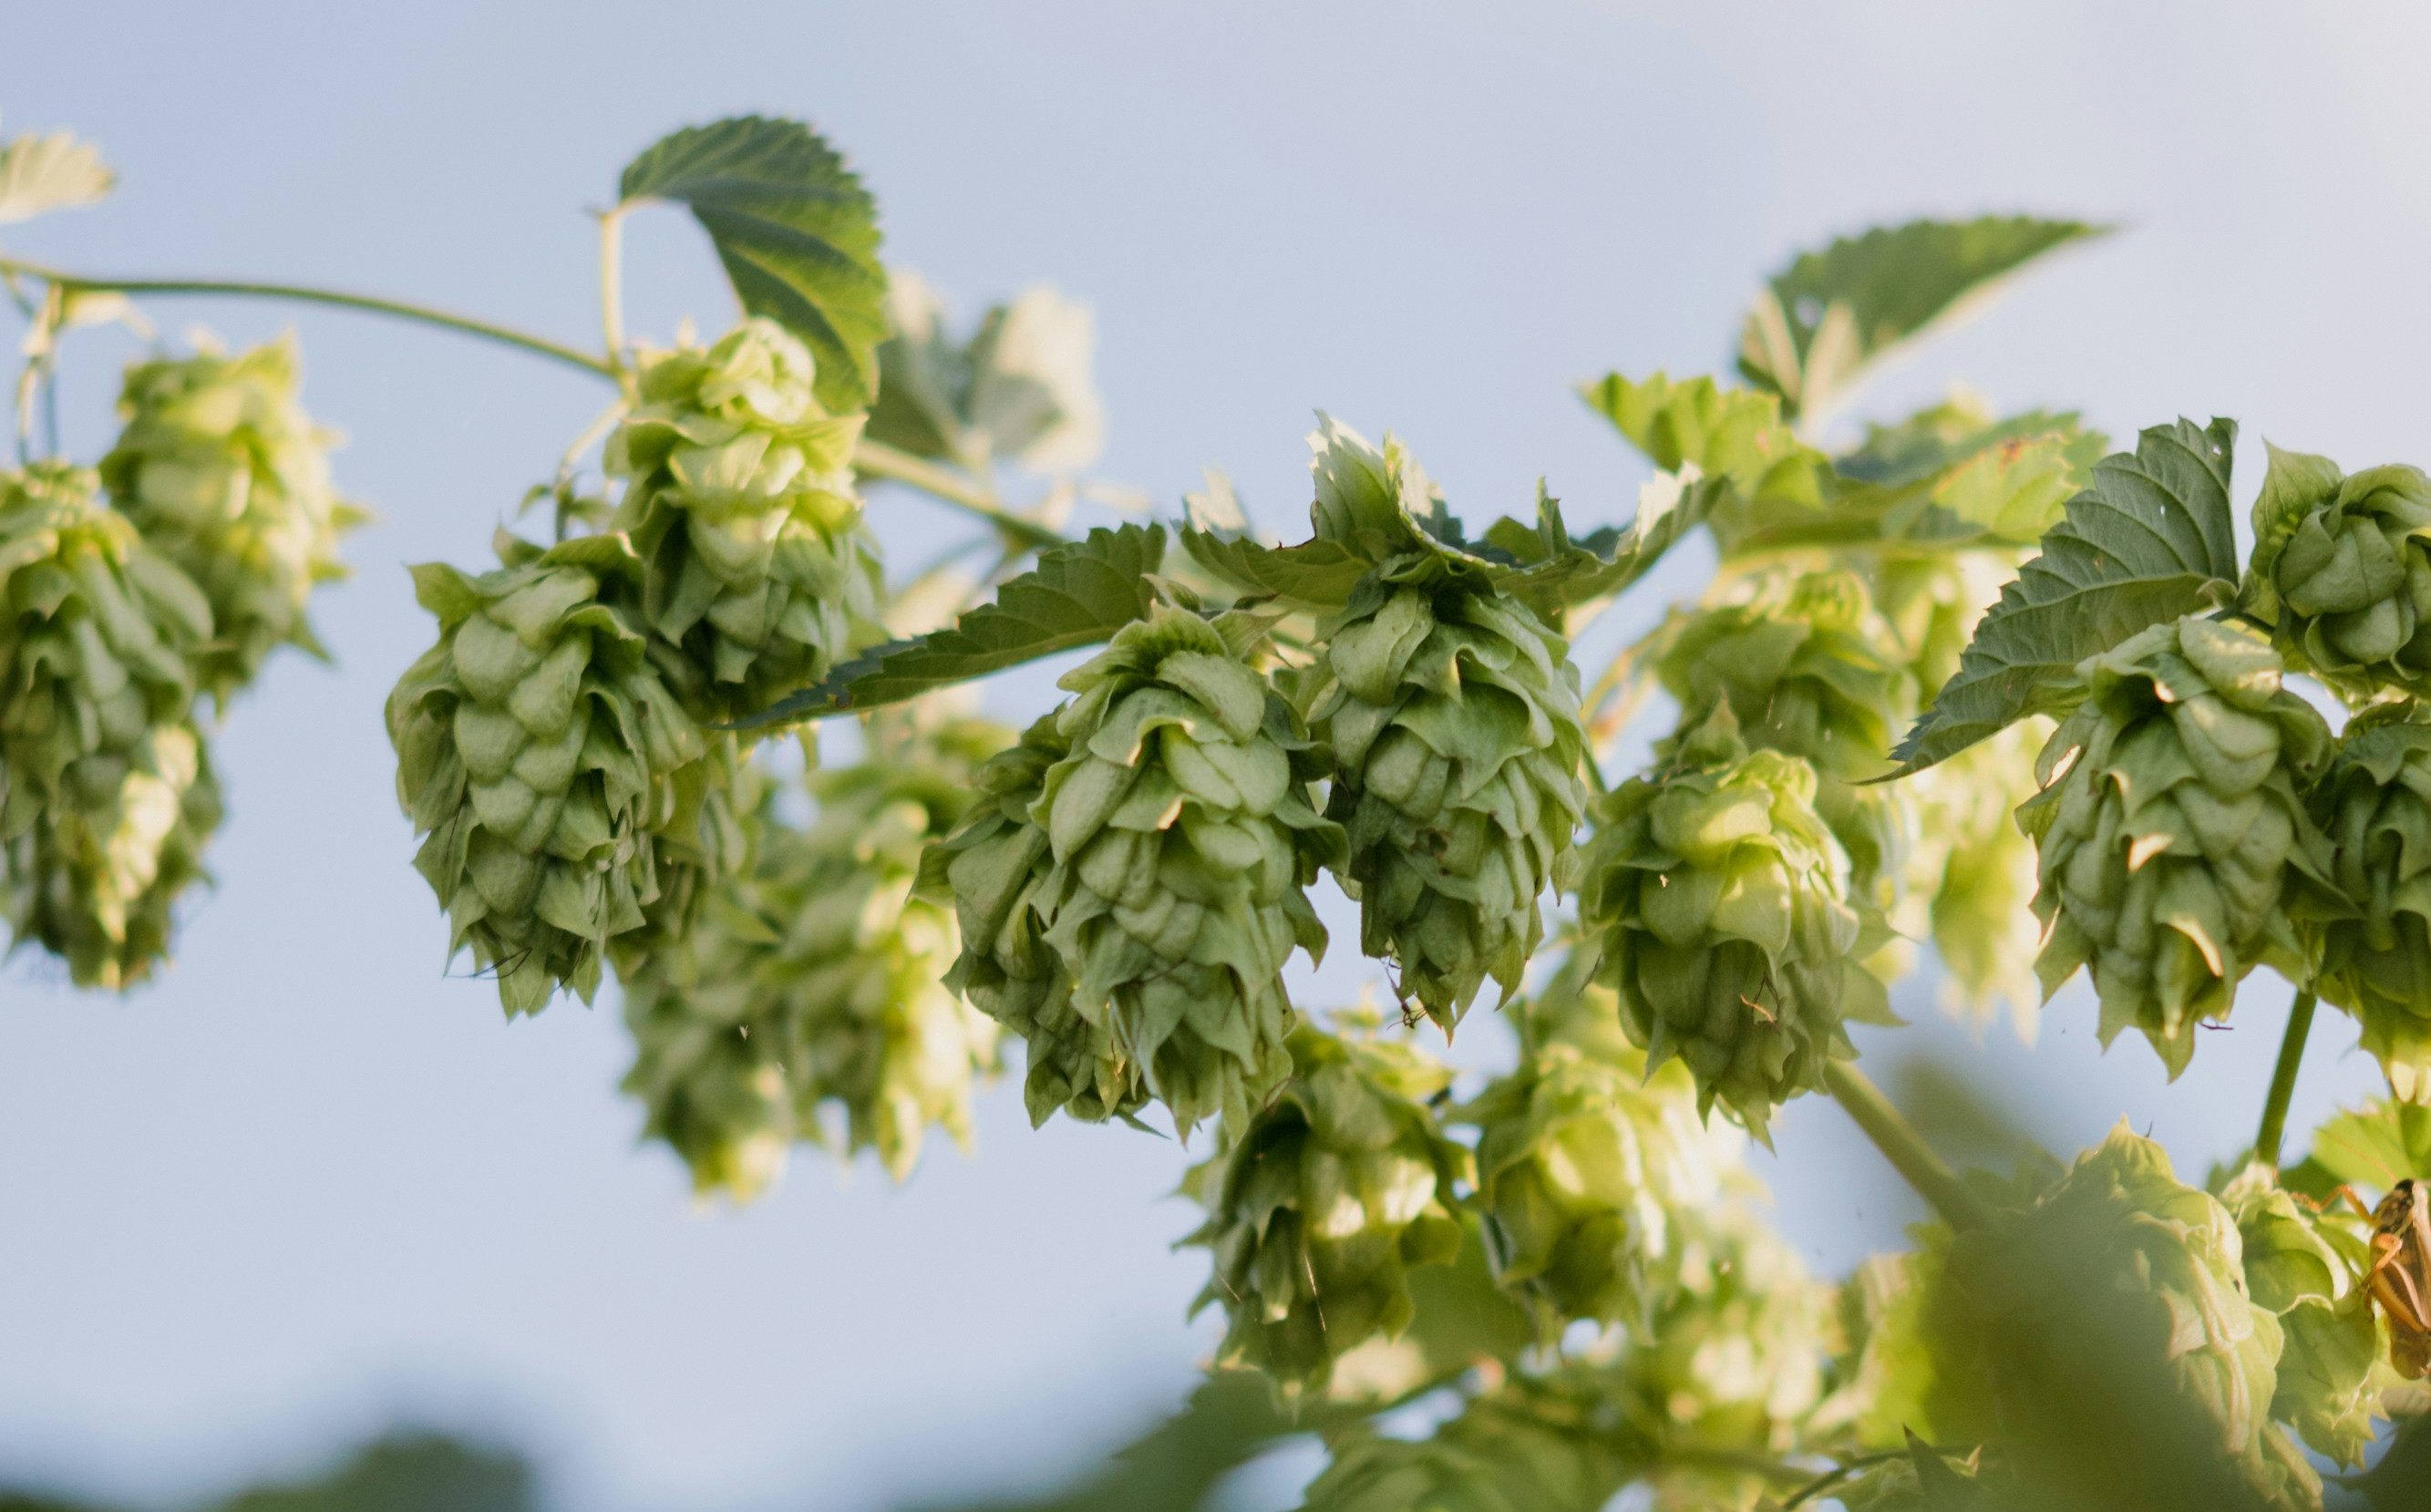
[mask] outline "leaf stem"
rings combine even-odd
[[[1848,1061],[1828,1060],[1823,1072],[1826,1088],[1898,1171],[1957,1231],[1985,1227],[1990,1221],[1991,1210],[1924,1141],[1920,1133],[1902,1116],[1874,1084]]]
[[[545,357],[612,380],[618,377],[616,365],[577,348],[505,327],[417,305],[315,286],[195,279],[123,279],[75,274],[15,259],[0,259],[0,272],[35,277],[65,290],[89,289],[137,294],[181,294],[284,299],[362,311],[449,329]]]
[[[2294,997],[2255,1141],[2255,1157],[2277,1168],[2294,1085],[2317,1006],[2317,995],[2311,990],[2301,990]]]
[[[600,214],[600,291],[603,337],[611,363],[621,374],[626,347],[621,282],[622,256],[621,222],[627,206],[620,205]]]
[[[947,504],[988,520],[1009,538],[1028,549],[1066,544],[1065,536],[1003,507],[989,490],[958,473],[887,445],[863,438],[855,451],[854,467],[864,474],[908,484]]]

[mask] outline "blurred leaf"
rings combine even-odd
[[[2000,278],[2061,245],[2108,230],[2086,222],[2024,217],[1984,217],[1963,222],[1922,220],[1874,229],[1802,255],[1769,283],[1742,326],[1738,369],[1749,381],[1779,395],[1788,416],[1821,412],[1853,384],[1863,370],[1892,347],[1993,294]]]
[[[519,1457],[433,1436],[387,1437],[365,1448],[340,1469],[310,1482],[252,1489],[221,1504],[216,1512],[531,1512],[537,1505],[529,1470]]]
[[[905,269],[890,273],[886,308],[891,333],[878,351],[881,380],[867,429],[868,437],[917,456],[983,468],[991,458],[1008,459],[1043,474],[1073,475],[1096,462],[1105,440],[1104,413],[1095,377],[1096,325],[1090,308],[1044,286],[1029,289],[1010,303],[991,307],[967,341],[958,342],[947,329],[943,302],[922,278]]]
[[[1147,612],[1155,593],[1148,580],[1161,564],[1166,537],[1161,526],[1126,525],[1115,529],[1093,529],[1084,540],[1045,549],[1032,569],[999,585],[994,600],[960,616],[953,627],[913,639],[887,643],[837,666],[824,681],[790,695],[739,727],[753,730],[892,703],[1079,647],[1099,644]]]
[[[0,225],[21,222],[50,211],[98,203],[114,188],[115,175],[100,158],[99,149],[62,131],[44,135],[25,133],[0,146]]]
[[[2375,1100],[2362,1108],[2339,1112],[2316,1130],[2306,1159],[2283,1173],[2286,1186],[2322,1200],[2342,1184],[2353,1184],[2385,1193],[2400,1180],[2431,1174],[2431,1107],[2391,1100]]]
[[[1692,465],[1706,477],[1725,479],[1746,498],[1779,496],[1812,507],[1821,503],[1820,482],[1828,468],[1822,454],[1802,442],[1783,421],[1777,395],[1754,389],[1720,389],[1709,376],[1675,382],[1659,371],[1641,383],[1614,373],[1582,390],[1583,397],[1662,470],[1676,472]]]
[[[874,200],[837,153],[811,127],[796,122],[746,116],[677,131],[645,151],[627,167],[620,181],[621,204],[661,199],[686,205],[708,232],[745,310],[773,319],[809,344],[817,364],[815,390],[821,403],[838,414],[865,408],[878,390],[876,346],[886,335],[885,275],[878,260],[880,238]]]
[[[2217,418],[2205,428],[2183,420],[2142,431],[2135,454],[2114,454],[2096,465],[2094,484],[2067,502],[2065,521],[2043,536],[2041,555],[2028,563],[1984,618],[1949,683],[1891,755],[1903,776],[1933,765],[2029,714],[2061,712],[2074,700],[2074,667],[2151,625],[2231,601],[2236,591],[2238,562],[2228,496],[2235,422]]]

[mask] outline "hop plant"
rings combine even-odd
[[[2166,1153],[2122,1123],[2032,1204],[2001,1212],[1990,1226],[1960,1235],[1949,1253],[1950,1277],[1968,1302],[2008,1448],[2053,1504],[2289,1508],[2319,1505],[2319,1482],[2270,1420],[2283,1339],[2279,1319],[2248,1292],[2238,1223],[2218,1200],[2174,1181]]]
[[[1618,1436],[1604,1402],[1571,1379],[1533,1380],[1515,1378],[1467,1403],[1463,1411],[1422,1441],[1392,1437],[1364,1426],[1336,1442],[1330,1466],[1307,1487],[1304,1512],[1593,1512],[1609,1503],[1635,1469],[1630,1455],[1612,1442]]]
[[[1623,1027],[1657,1068],[1678,1056],[1695,1079],[1701,1116],[1718,1100],[1761,1140],[1773,1107],[1796,1094],[1819,1087],[1828,1059],[1854,1056],[1842,1021],[1887,1016],[1883,986],[1859,966],[1880,930],[1849,898],[1846,858],[1814,809],[1815,776],[1806,762],[1775,751],[1747,751],[1727,703],[1683,737],[1651,779],[1633,779],[1601,801],[1581,899],[1582,924],[1602,937],[1601,977],[1617,990]]]
[[[1152,1096],[1165,1103],[1182,1131],[1220,1111],[1236,1124],[1291,1072],[1284,1042],[1294,1019],[1279,973],[1295,944],[1318,956],[1326,939],[1303,891],[1320,864],[1340,859],[1340,832],[1311,807],[1305,787],[1322,769],[1285,702],[1234,653],[1217,629],[1190,612],[1163,606],[1119,631],[1107,650],[1062,680],[1076,697],[981,781],[997,798],[942,847],[941,867],[968,943],[954,980],[981,1007],[1031,1040],[1030,1102],[1033,1119],[1063,1105],[1083,1117],[1129,1115]]]
[[[974,1080],[995,1070],[997,1026],[942,986],[958,944],[951,914],[911,894],[922,852],[968,809],[970,774],[1010,733],[977,720],[955,720],[929,728],[882,719],[865,763],[807,774],[818,816],[806,830],[785,823],[776,785],[749,777],[760,794],[747,817],[753,859],[739,874],[719,881],[679,943],[651,952],[626,982],[626,1013],[638,1050],[625,1086],[649,1107],[646,1130],[684,1157],[697,1188],[750,1199],[777,1173],[793,1140],[835,1141],[846,1157],[870,1147],[897,1181],[908,1176],[931,1124],[968,1147]],[[827,1105],[842,1110],[840,1140],[820,1117]]]
[[[1315,714],[1339,764],[1326,812],[1344,825],[1350,841],[1345,887],[1361,901],[1363,947],[1368,954],[1399,963],[1401,990],[1449,1031],[1490,975],[1510,998],[1544,934],[1537,900],[1547,886],[1567,886],[1574,870],[1573,837],[1584,805],[1577,677],[1564,640],[1481,576],[1424,551],[1390,560],[1358,587],[1347,611],[1320,625],[1329,684]]]
[[[2276,1316],[2284,1338],[2270,1417],[2293,1428],[2306,1445],[2349,1469],[2358,1468],[2374,1435],[2374,1367],[2380,1352],[2376,1314],[2339,1240],[2346,1240],[2283,1189],[2270,1166],[2256,1164],[2231,1180],[2220,1198],[2238,1224],[2245,1279],[2254,1302]]]
[[[191,654],[210,641],[213,621],[204,595],[171,561],[143,543],[128,520],[101,504],[92,471],[41,462],[22,472],[0,473],[0,586],[7,594],[0,632],[0,896],[16,944],[36,943],[62,958],[78,985],[123,989],[144,980],[167,954],[176,899],[204,874],[201,849],[222,815],[206,744],[193,720]]]
[[[645,911],[659,900],[658,835],[696,829],[702,783],[679,776],[707,754],[700,731],[655,670],[630,606],[641,565],[621,535],[580,539],[545,550],[502,536],[500,568],[474,577],[437,563],[413,568],[418,600],[440,620],[440,641],[408,669],[388,699],[387,723],[399,762],[399,798],[424,841],[414,863],[451,917],[450,954],[469,945],[478,969],[494,971],[508,1014],[537,1013],[561,985],[590,1000],[601,978],[603,953],[614,937],[645,927]]]
[[[636,377],[639,402],[607,443],[602,468],[627,483],[612,527],[629,535],[647,566],[643,611],[647,627],[682,653],[669,663],[695,712],[713,718],[757,712],[785,693],[819,680],[837,661],[885,637],[877,618],[881,571],[852,489],[851,458],[864,417],[827,413],[813,395],[813,361],[803,344],[771,321],[753,317],[705,351],[689,347],[643,355]]]
[[[158,358],[127,368],[119,407],[124,426],[115,447],[100,463],[100,476],[114,504],[202,588],[211,606],[216,634],[193,655],[196,681],[224,708],[236,688],[250,682],[272,649],[287,644],[325,655],[306,617],[307,601],[318,584],[345,575],[337,556],[338,536],[365,516],[333,493],[327,454],[337,438],[312,422],[298,403],[299,358],[291,337],[231,357],[210,347],[188,359]]]
[[[2431,1089],[2431,726],[2363,716],[2353,723],[2320,781],[2315,801],[2333,852],[2331,877],[2351,907],[2324,921],[2319,990],[2324,998],[2354,1014],[2361,1024],[2361,1046],[2381,1062],[2393,1088],[2409,1100]]]
[[[1904,933],[1930,937],[1944,969],[1943,999],[1981,1022],[2005,1003],[2021,1035],[2032,1037],[2041,999],[2034,966],[2042,938],[2031,903],[2037,885],[2036,847],[2016,822],[2012,804],[2035,787],[2035,755],[2043,734],[2021,722],[1903,781],[1915,804],[1917,842],[1909,853],[1902,902],[1891,922]]]
[[[2412,466],[2382,466],[2345,478],[2325,459],[2272,450],[2271,476],[2255,509],[2255,540],[2245,596],[2260,610],[2276,612],[2276,643],[2294,664],[2351,697],[2368,699],[2383,686],[2419,695],[2431,691],[2431,479]]]
[[[1545,1033],[1555,1015],[1610,1022],[1617,1013],[1610,989],[1599,985],[1557,981],[1549,994],[1574,993],[1577,1008],[1547,1014],[1532,1002],[1521,1063],[1462,1110],[1461,1120],[1478,1127],[1477,1188],[1499,1279],[1536,1300],[1554,1334],[1571,1320],[1635,1321],[1682,1265],[1685,1217],[1719,1202],[1737,1153],[1735,1133],[1709,1129],[1699,1116],[1695,1083],[1685,1067],[1674,1061],[1649,1074],[1646,1055],[1629,1047],[1582,1043]]]
[[[2287,908],[2291,875],[2325,886],[2321,837],[2299,798],[2299,787],[2326,759],[2331,738],[2319,714],[2281,685],[2282,661],[2257,633],[2239,626],[2192,616],[2150,628],[2077,669],[2087,696],[2046,743],[2036,772],[2043,791],[2020,809],[2020,823],[2037,842],[2039,887],[2033,906],[2049,932],[2037,964],[2046,998],[2086,965],[2103,1005],[2099,1032],[2104,1044],[2129,1024],[2144,1031],[2174,1079],[2191,1058],[2196,1022],[2228,1016],[2237,984],[2257,961],[2271,961],[2295,981],[2305,979],[2305,954]]]
[[[1338,1358],[1371,1337],[1399,1336],[1416,1316],[1406,1274],[1411,1268],[1450,1262],[1463,1243],[1454,1187],[1467,1173],[1467,1151],[1441,1133],[1427,1101],[1447,1089],[1451,1072],[1406,1043],[1378,1039],[1354,1015],[1343,1034],[1329,1034],[1304,1023],[1290,1033],[1291,1081],[1239,1128],[1227,1127],[1222,1150],[1188,1173],[1183,1188],[1208,1210],[1207,1221],[1185,1242],[1210,1250],[1215,1270],[1196,1307],[1221,1302],[1231,1319],[1220,1357],[1260,1369],[1288,1392],[1324,1391]]]

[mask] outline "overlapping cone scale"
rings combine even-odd
[[[2315,806],[2332,850],[2331,874],[2347,908],[2323,922],[2320,994],[2359,1020],[2362,1047],[2381,1062],[2395,1091],[2410,1100],[2431,1095],[2431,725],[2358,718],[2344,737],[2316,790]]]
[[[775,1174],[795,1139],[836,1144],[841,1156],[872,1148],[897,1180],[908,1175],[931,1124],[967,1145],[974,1081],[996,1068],[997,1026],[943,985],[959,945],[951,912],[911,894],[922,853],[969,808],[971,774],[1011,733],[973,719],[894,730],[876,729],[868,761],[807,774],[817,815],[806,829],[785,820],[779,788],[746,767],[746,786],[759,791],[746,816],[751,860],[734,876],[714,880],[689,928],[626,976],[625,1006],[638,1052],[625,1086],[648,1105],[647,1131],[685,1158],[697,1187],[749,1199]],[[840,1131],[822,1114],[838,1109]]]
[[[0,477],[0,900],[17,946],[34,942],[63,958],[77,984],[122,989],[144,979],[167,954],[176,898],[204,876],[200,852],[221,815],[206,741],[193,720],[191,655],[211,639],[211,611],[200,589],[166,557],[149,548],[127,519],[101,503],[92,471],[40,462]]]
[[[2190,1059],[2197,1022],[2227,1016],[2237,985],[2255,963],[2270,962],[2299,982],[2307,974],[2288,901],[2297,888],[2326,886],[2324,844],[2298,794],[2330,752],[2329,731],[2313,708],[2281,686],[2282,661],[2259,634],[2239,625],[2192,616],[2151,628],[2077,668],[2087,696],[2046,743],[2036,772],[2043,791],[2019,809],[2019,824],[2037,841],[2039,887],[2033,904],[2048,933],[2037,966],[2047,996],[2087,966],[2102,1003],[2100,1033],[2104,1043],[2128,1025],[2143,1030],[2174,1077]]]
[[[1186,1242],[1210,1250],[1215,1270],[1196,1306],[1221,1303],[1230,1319],[1220,1358],[1257,1368],[1289,1394],[1325,1390],[1337,1358],[1372,1336],[1400,1335],[1416,1315],[1405,1273],[1413,1267],[1450,1262],[1463,1243],[1454,1184],[1467,1175],[1467,1151],[1441,1133],[1426,1101],[1448,1086],[1451,1072],[1406,1044],[1358,1032],[1335,1036],[1303,1023],[1288,1040],[1292,1080],[1240,1126],[1227,1126],[1219,1152],[1188,1173],[1184,1188],[1207,1209],[1208,1219]]]
[[[1449,1031],[1490,976],[1509,999],[1544,934],[1538,898],[1573,880],[1575,832],[1585,804],[1578,680],[1565,639],[1474,571],[1425,551],[1389,559],[1358,585],[1348,609],[1319,625],[1328,680],[1312,714],[1338,765],[1325,812],[1347,828],[1346,888],[1361,902],[1363,949],[1399,966],[1400,990]]]
[[[1581,894],[1582,926],[1601,941],[1600,976],[1618,995],[1622,1026],[1658,1067],[1678,1056],[1695,1079],[1701,1113],[1718,1100],[1761,1139],[1776,1104],[1821,1085],[1826,1061],[1853,1055],[1842,1020],[1887,1016],[1883,986],[1857,963],[1880,942],[1880,921],[1849,896],[1847,860],[1815,808],[1816,776],[1805,761],[1770,750],[1747,751],[1727,703],[1676,741],[1651,777],[1633,779],[1600,801]]]
[[[813,361],[806,346],[772,321],[755,316],[708,348],[645,352],[637,364],[638,403],[607,442],[602,467],[627,484],[612,524],[630,536],[647,567],[642,613],[649,628],[682,653],[683,667],[669,667],[696,713],[712,719],[755,714],[786,693],[814,683],[838,661],[885,637],[879,621],[880,567],[852,487],[851,457],[865,417],[829,414],[813,397]]]
[[[2381,466],[2344,478],[2326,460],[2273,451],[2271,479],[2256,509],[2256,543],[2252,567],[2275,601],[2278,642],[2295,664],[2350,697],[2368,698],[2382,687],[2431,694],[2431,479],[2410,465]]]
[[[494,974],[509,1014],[538,1012],[561,985],[589,1000],[601,977],[603,953],[616,936],[644,928],[645,911],[660,899],[657,837],[695,830],[703,784],[680,775],[708,751],[701,732],[652,665],[632,603],[640,565],[621,534],[576,540],[545,551],[506,539],[501,568],[474,577],[440,563],[414,568],[418,598],[441,622],[440,641],[407,670],[388,700],[387,721],[399,762],[399,798],[424,841],[414,863],[451,916],[450,952],[470,947],[477,969]]]
[[[273,648],[288,643],[322,654],[305,613],[313,588],[345,573],[337,557],[338,536],[364,516],[334,495],[327,456],[337,437],[312,421],[298,403],[299,369],[296,344],[289,337],[232,356],[209,348],[190,358],[159,358],[128,366],[118,409],[124,426],[113,450],[100,463],[100,477],[114,503],[202,588],[211,606],[216,632],[194,655],[197,680],[224,708],[235,689],[250,681]]]
[[[2239,1227],[2245,1281],[2254,1302],[2277,1316],[2284,1338],[2270,1416],[2292,1428],[2307,1446],[2350,1470],[2358,1468],[2374,1436],[2379,1389],[2372,1376],[2381,1352],[2378,1316],[2350,1257],[2360,1246],[2322,1221],[2322,1212],[2281,1187],[2272,1167],[2257,1163],[2238,1175],[2220,1195]]]

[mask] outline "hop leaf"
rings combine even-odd
[[[1189,1173],[1183,1187],[1208,1210],[1208,1221],[1186,1241],[1212,1251],[1215,1272],[1196,1306],[1222,1302],[1231,1320],[1220,1359],[1257,1367],[1291,1394],[1326,1388],[1337,1358],[1373,1336],[1399,1336],[1416,1317],[1406,1270],[1452,1260],[1464,1242],[1452,1188],[1467,1173],[1467,1151],[1441,1134],[1426,1102],[1449,1085],[1450,1071],[1407,1046],[1354,1031],[1337,1037],[1304,1024],[1291,1033],[1292,1080],[1239,1129],[1227,1128],[1223,1150]]]
[[[2322,1222],[2281,1187],[2271,1168],[2256,1164],[2238,1175],[2221,1195],[2238,1225],[2247,1285],[2255,1303],[2277,1315],[2284,1339],[2270,1416],[2292,1427],[2308,1446],[2349,1469],[2358,1468],[2372,1438],[2377,1391],[2367,1389],[2380,1352],[2377,1316],[2356,1273],[2359,1241]]]
[[[2141,1028],[2174,1078],[2190,1059],[2197,1021],[2227,1017],[2237,985],[2256,962],[2268,960],[2299,982],[2308,973],[2285,901],[2291,874],[2326,885],[2320,835],[2298,798],[2299,783],[2322,764],[2331,741],[2320,714],[2281,684],[2282,663],[2262,637],[2244,628],[2191,616],[2147,630],[2077,669],[2087,695],[2047,742],[2036,772],[2044,790],[2019,810],[2019,822],[2037,842],[2040,884],[2033,906],[2049,932],[2037,964],[2047,999],[2081,966],[2088,966],[2103,1006],[2099,1033],[2105,1046],[2122,1027]]]
[[[807,347],[770,320],[747,320],[712,347],[644,354],[638,371],[639,404],[608,442],[602,467],[628,483],[612,525],[629,535],[648,569],[642,610],[648,627],[676,648],[685,699],[701,717],[722,719],[753,714],[791,691],[819,681],[835,663],[885,638],[878,620],[880,562],[852,491],[850,461],[864,417],[830,414],[813,394],[813,362]]]
[[[0,840],[6,847],[0,898],[18,946],[33,941],[65,959],[77,984],[123,989],[145,979],[169,949],[175,899],[203,876],[201,849],[221,815],[206,744],[193,718],[190,655],[211,637],[211,612],[202,594],[176,565],[143,543],[132,524],[99,502],[92,471],[39,463],[25,472],[0,474],[0,588],[7,595],[0,625]]]
[[[870,414],[869,437],[918,456],[981,462],[992,456],[1015,460],[1032,470],[1059,476],[1079,472],[1094,462],[1105,444],[1105,419],[1094,375],[1095,324],[1091,310],[1045,286],[1028,290],[1008,305],[992,306],[966,342],[957,342],[947,333],[944,304],[919,277],[898,268],[890,275],[887,300],[893,334],[878,351],[883,381]]]
[[[649,1106],[648,1131],[686,1159],[697,1188],[750,1199],[780,1168],[793,1139],[830,1140],[820,1113],[830,1104],[843,1113],[841,1155],[872,1147],[896,1180],[908,1176],[931,1124],[968,1146],[974,1078],[996,1069],[996,1025],[942,986],[959,944],[950,912],[910,895],[922,852],[968,809],[970,774],[1011,732],[963,719],[928,729],[898,721],[875,731],[871,761],[808,774],[818,817],[805,830],[785,823],[775,785],[746,780],[762,790],[746,816],[753,860],[736,875],[717,881],[691,927],[626,974],[626,1015],[638,1049],[625,1086]]]
[[[365,518],[360,511],[335,498],[326,455],[336,438],[311,421],[297,403],[298,356],[292,337],[230,358],[213,349],[187,359],[157,359],[128,367],[119,406],[125,428],[99,471],[114,504],[205,590],[217,631],[196,658],[196,678],[224,709],[235,689],[250,681],[270,651],[283,643],[324,654],[304,614],[308,598],[319,583],[345,575],[336,554],[338,533]]]
[[[1850,899],[1847,860],[1815,809],[1815,772],[1803,760],[1770,751],[1747,752],[1726,702],[1685,737],[1651,779],[1634,779],[1601,801],[1581,899],[1583,924],[1602,936],[1601,977],[1618,992],[1623,1027],[1658,1067],[1677,1055],[1696,1082],[1701,1115],[1718,1100],[1761,1139],[1773,1107],[1798,1093],[1819,1087],[1827,1059],[1853,1056],[1842,1021],[1887,1016],[1882,985],[1858,966],[1880,930]]]
[[[2254,509],[2255,542],[2242,596],[2247,607],[2275,622],[2275,643],[2294,666],[2309,671],[2351,699],[2367,700],[2384,687],[2419,695],[2431,690],[2431,479],[2409,465],[2380,466],[2348,478],[2325,458],[2272,449],[2269,473]]]
[[[662,833],[683,839],[697,820],[706,742],[650,662],[630,601],[641,566],[621,534],[573,541],[545,552],[506,538],[501,568],[474,578],[439,563],[415,568],[418,598],[441,622],[440,641],[407,670],[388,700],[387,722],[399,760],[399,798],[425,841],[414,863],[451,916],[451,953],[469,945],[478,968],[495,971],[502,1003],[510,1014],[538,1012],[561,985],[591,1000],[610,940],[645,927],[645,910],[662,899],[657,848]]]

